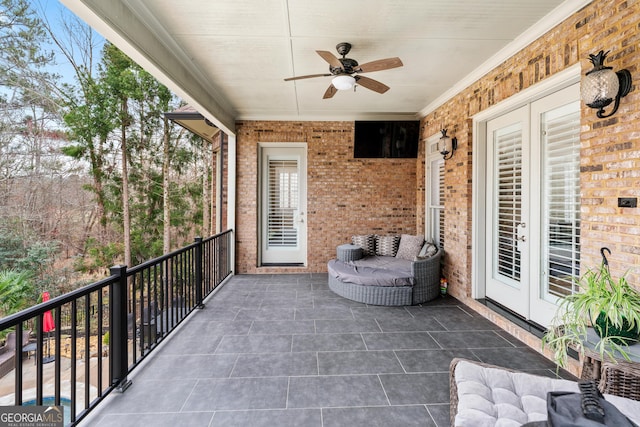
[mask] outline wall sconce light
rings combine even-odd
[[[348,90],[354,87],[356,82],[355,78],[350,75],[344,74],[336,76],[332,79],[332,83],[335,88],[339,90]]]
[[[609,51],[605,52],[601,50],[597,55],[590,54],[589,57],[594,68],[586,73],[581,83],[581,97],[587,106],[598,110],[597,115],[598,118],[605,118],[611,116],[617,111],[621,97],[625,96],[630,92],[632,80],[630,72],[626,69],[614,72],[612,68],[604,66],[604,62]],[[604,108],[615,101],[612,111],[606,115],[604,112]]]
[[[453,154],[457,148],[457,137],[452,138],[447,135],[447,129],[441,129],[442,137],[439,139],[437,147],[439,152],[443,155],[443,159],[447,160],[452,158]]]

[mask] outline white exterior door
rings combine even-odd
[[[549,324],[555,312],[558,299],[575,291],[572,279],[579,275],[580,243],[580,120],[579,87],[575,84],[487,122],[486,248],[486,296],[527,319],[544,326]]]
[[[261,150],[261,265],[306,265],[307,253],[306,189],[306,147],[296,146],[284,146],[280,143],[278,147],[264,145]]]
[[[487,159],[487,236],[486,247],[487,259],[486,296],[509,308],[524,317],[529,318],[529,281],[528,246],[527,241],[530,210],[528,204],[530,192],[528,162],[524,161],[529,149],[529,107],[526,106],[490,121],[487,125],[488,154]]]
[[[557,308],[558,299],[576,291],[574,278],[580,276],[580,109],[578,84],[546,97],[531,104],[532,130],[532,140],[538,141],[537,149],[532,157],[538,189],[532,196],[531,205],[536,207],[537,221],[532,222],[530,243],[534,250],[531,257],[531,264],[536,266],[532,271],[532,282],[538,284],[531,291],[530,298],[531,304],[530,319],[543,326],[548,326]]]

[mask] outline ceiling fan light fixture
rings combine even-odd
[[[349,75],[338,75],[332,79],[332,83],[335,88],[339,90],[348,90],[354,87],[356,81],[355,78]]]

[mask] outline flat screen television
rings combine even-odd
[[[419,139],[419,121],[355,121],[354,144],[354,158],[416,158]]]

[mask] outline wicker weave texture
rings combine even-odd
[[[413,289],[413,295],[412,304],[419,304],[436,298],[440,293],[440,259],[443,251],[439,250],[436,254],[429,258],[412,262],[412,270],[415,281]]]
[[[328,284],[330,289],[337,294],[351,300],[373,305],[394,306],[411,305],[412,301],[412,287],[406,286],[393,287],[389,286],[367,286],[344,282],[330,275]]]
[[[617,363],[603,363],[601,373],[600,388],[602,392],[639,401],[640,401],[640,364],[632,362],[619,362]]]
[[[357,245],[349,244],[345,244],[337,247],[337,259],[344,262],[350,261],[357,260],[361,259],[363,255],[363,248]]]
[[[414,279],[414,286],[410,287],[376,286],[361,285],[342,281],[335,277],[329,275],[329,288],[339,295],[352,300],[373,305],[395,306],[419,304],[437,298],[440,293],[440,259],[443,251],[439,250],[436,254],[428,258],[412,261],[412,271]]]

